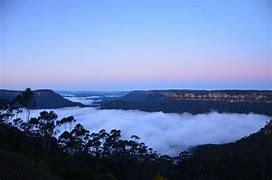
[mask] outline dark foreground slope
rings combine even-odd
[[[193,151],[193,155],[189,157],[184,159],[183,163],[179,164],[179,171],[184,179],[247,179],[270,180],[272,176],[272,119],[267,125],[258,132],[251,135],[235,142],[236,143],[231,143],[219,145],[204,145],[195,147]]]
[[[45,167],[37,165],[37,164],[32,162],[34,161],[30,159],[19,153],[11,152],[7,150],[0,148],[0,158],[1,162],[0,179],[3,178],[3,180],[7,179],[8,180],[14,180],[18,179],[23,180],[30,179],[57,180],[61,180],[61,178],[56,176],[47,169]]]
[[[80,106],[85,106],[82,104],[77,102],[73,102],[69,100],[64,98],[60,95],[51,90],[45,89],[41,89],[43,90],[35,90],[33,91],[34,97],[36,104],[33,108],[40,109],[50,109],[67,107]],[[0,90],[0,99],[5,99],[9,101],[11,101],[17,96],[22,93],[22,91],[4,90]]]
[[[102,109],[122,109],[126,110],[131,109],[137,109],[150,112],[161,111],[169,113],[181,113],[188,112],[194,114],[201,113],[205,113],[213,111],[223,112],[238,113],[256,113],[261,114],[272,115],[272,91],[239,90],[220,90],[216,91],[184,90],[155,90],[153,91],[133,91],[126,95],[122,97],[109,102],[102,103],[101,106]]]

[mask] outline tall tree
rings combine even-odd
[[[36,106],[36,103],[34,99],[34,94],[30,88],[26,88],[25,91],[21,92],[23,93],[19,95],[14,99],[13,103],[18,103],[24,108],[27,110],[27,121],[29,121],[30,117],[30,109]]]
[[[68,116],[70,117],[65,117],[63,118],[59,121],[57,121],[57,125],[59,126],[64,125],[65,129],[66,132],[66,124],[69,123],[70,123],[70,132],[71,130],[71,129],[73,122],[77,121],[74,119],[74,116]]]
[[[84,128],[81,124],[77,124],[71,132],[71,134],[74,138],[75,142],[74,140],[75,151],[77,151],[78,152],[83,150],[86,143],[88,142],[90,134],[89,136],[89,134],[90,132]]]
[[[51,141],[53,137],[57,132],[55,128],[56,128],[57,114],[52,111],[48,112],[49,111],[42,111],[39,116],[38,119],[38,123],[37,121],[39,133],[43,136],[45,141],[44,140],[44,145],[46,146],[48,151],[50,150],[51,142]],[[36,124],[36,121],[34,121],[34,124]]]

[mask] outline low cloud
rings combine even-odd
[[[66,97],[64,98],[74,102],[78,102],[83,104],[86,105],[91,105],[97,102],[98,102],[102,101],[100,99],[100,96],[96,96],[82,97],[68,96],[70,97]],[[98,97],[99,99],[97,99]]]
[[[192,115],[187,113],[181,114],[154,112],[153,113],[134,110],[125,111],[123,110],[98,110],[91,107],[83,108],[76,107],[72,108],[63,108],[54,110],[60,118],[73,115],[77,121],[92,132],[97,132],[101,129],[105,129],[109,131],[112,129],[120,129],[122,133],[122,138],[128,139],[134,134],[139,136],[141,140],[158,152],[162,154],[176,155],[181,151],[196,145],[212,143],[217,144],[232,142],[257,131],[271,118],[267,116],[254,114],[238,114],[218,113],[216,112],[205,114]],[[32,116],[37,116],[41,110],[32,110]]]

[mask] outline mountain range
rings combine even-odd
[[[268,90],[216,90],[212,91],[200,90],[153,90],[149,91],[132,91],[126,95],[122,97],[116,98],[110,102],[106,101],[101,103],[101,109],[125,109],[123,110],[135,109],[150,112],[160,111],[168,113],[182,113],[186,112],[194,114],[203,113],[207,113],[212,111],[232,113],[256,113],[261,114],[272,115],[272,91]]]

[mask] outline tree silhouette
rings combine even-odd
[[[47,148],[47,152],[48,151],[50,150],[51,142],[53,135],[54,135],[58,132],[55,130],[56,126],[57,114],[52,111],[42,111],[38,117],[37,120],[39,121],[36,121],[36,119],[33,119],[33,123],[31,124],[35,125],[31,127],[33,127],[37,126],[38,127],[38,131],[40,135],[44,137],[44,144]]]
[[[78,152],[83,150],[84,149],[84,145],[88,142],[89,138],[90,134],[89,136],[89,131],[84,128],[81,124],[77,124],[71,132],[70,132],[74,139],[74,143],[75,151],[77,151]]]
[[[39,130],[40,122],[38,118],[29,118],[31,119],[27,122],[29,123],[31,127],[31,131],[32,133],[37,135],[38,134],[40,133],[40,128]]]
[[[57,125],[59,126],[64,125],[65,129],[66,132],[66,124],[69,123],[70,123],[70,131],[71,129],[73,122],[77,121],[74,119],[74,116],[68,116],[70,117],[65,117],[63,118],[59,121],[57,121]]]
[[[3,123],[7,123],[11,120],[14,115],[12,112],[13,112],[10,102],[6,100],[0,100],[0,123],[3,122]]]
[[[68,131],[64,131],[58,138],[58,143],[63,150],[64,151],[70,154],[73,154],[74,152],[74,141],[75,141],[73,136]]]
[[[102,157],[107,158],[110,156],[109,147],[107,143],[106,142],[106,141],[109,136],[109,134],[105,131],[107,130],[104,129],[100,130],[98,134],[99,138],[99,142],[100,140],[102,145],[103,143],[102,152]]]
[[[23,93],[19,95],[14,99],[13,104],[19,103],[19,105],[20,105],[27,110],[27,116],[26,120],[29,121],[30,115],[30,109],[36,106],[36,103],[34,99],[34,94],[30,88],[26,88],[25,91],[21,92]]]
[[[38,116],[39,125],[39,129],[42,136],[48,137],[52,137],[56,132],[54,131],[56,126],[57,114],[52,111],[41,111],[39,117]]]
[[[93,155],[97,157],[99,157],[101,151],[101,147],[100,149],[102,143],[101,143],[99,135],[99,133],[92,133],[90,136],[90,138],[86,144],[86,146],[90,152],[92,156]]]

